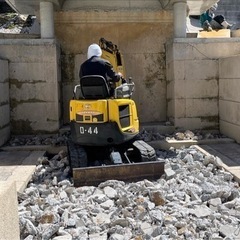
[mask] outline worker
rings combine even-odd
[[[216,17],[214,12],[217,10],[218,5],[216,2],[212,7],[202,14],[200,15],[200,19],[201,25],[203,29],[203,30],[208,31],[216,30],[221,29],[229,29],[233,26],[232,25],[228,23],[223,15],[217,15]]]
[[[83,62],[80,68],[79,75],[80,78],[87,75],[100,75],[104,77],[107,81],[110,87],[110,91],[112,94],[114,86],[112,86],[111,82],[115,83],[121,81],[119,80],[123,80],[122,75],[121,73],[116,73],[113,68],[113,67],[110,62],[106,60],[101,58],[102,52],[102,51],[99,45],[94,43],[95,44],[91,44],[88,48],[87,59],[84,63]]]

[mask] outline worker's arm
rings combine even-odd
[[[105,62],[105,65],[107,70],[107,74],[109,78],[110,78],[112,82],[117,82],[121,79],[121,75],[115,72],[112,65],[108,62]]]

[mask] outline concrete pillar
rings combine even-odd
[[[187,5],[186,0],[177,0],[173,3],[174,19],[174,37],[177,38],[186,38],[186,25],[187,9]]]
[[[40,18],[41,34],[41,38],[49,39],[53,39],[55,37],[54,26],[54,19],[53,12],[54,14],[53,3],[51,2],[40,2]]]

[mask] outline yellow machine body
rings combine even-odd
[[[70,100],[70,121],[75,121],[79,123],[96,123],[101,124],[109,121],[112,122],[116,122],[123,133],[127,131],[132,132],[139,132],[139,122],[137,114],[136,106],[134,101],[130,99],[109,99],[107,100],[86,100],[82,101],[78,100]],[[128,124],[122,124],[123,121],[128,122]]]
[[[72,125],[72,134],[74,141],[83,145],[93,145],[97,146],[112,145],[121,144],[131,139],[139,133],[139,123],[136,106],[134,101],[130,99],[105,99],[101,100],[70,100],[70,120],[73,124]]]

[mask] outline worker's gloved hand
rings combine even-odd
[[[120,75],[120,79],[122,83],[122,84],[127,83],[126,79],[124,78],[121,72],[118,72],[119,77]]]
[[[127,83],[126,78],[125,80],[122,76],[121,78],[122,84]]]
[[[121,80],[123,76],[121,72],[118,72],[117,74],[119,77],[119,82]]]

